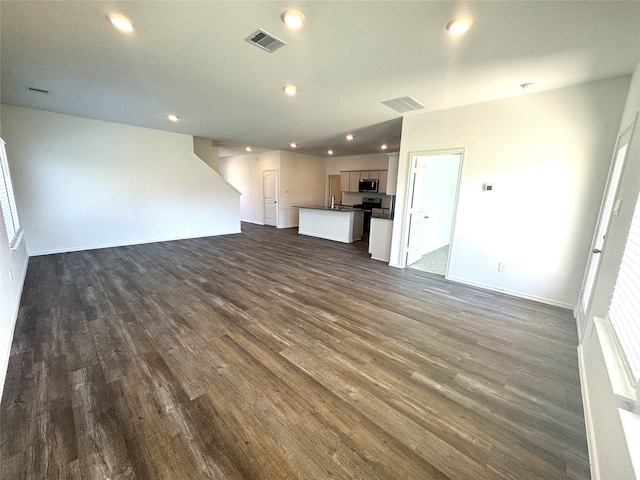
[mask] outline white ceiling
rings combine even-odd
[[[259,150],[291,150],[289,143],[296,142],[301,153],[325,156],[329,147],[339,156],[378,152],[380,143],[389,143],[389,151],[398,151],[402,116],[380,102],[411,94],[430,111],[524,94],[519,85],[525,82],[536,82],[532,93],[630,73],[640,60],[640,1],[601,1],[517,1],[513,2],[397,1],[197,1],[122,1],[18,2],[0,1],[1,30],[1,101],[7,104],[206,137],[223,144],[221,155],[243,153],[247,144]],[[243,40],[260,27],[288,44],[270,54]],[[465,37],[453,38],[445,30],[445,24],[458,15],[473,16],[474,24]],[[283,24],[279,15],[288,8],[297,8],[307,17],[303,28],[295,32]],[[122,34],[106,21],[108,11],[127,15],[135,24],[134,34]],[[283,85],[296,84],[300,92],[293,98],[283,95]],[[175,112],[182,120],[173,124],[165,116]],[[49,90],[50,94],[32,93],[28,86]],[[351,143],[344,139],[348,132],[357,136]]]

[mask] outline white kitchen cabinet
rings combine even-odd
[[[387,193],[388,183],[388,171],[379,171],[378,174],[378,192],[381,193]]]
[[[372,217],[371,220],[369,238],[369,251],[372,259],[382,261],[389,262],[390,260],[391,243],[393,224],[393,220],[389,219]]]
[[[341,172],[340,185],[342,193],[343,192],[349,192],[350,190],[350,172]]]
[[[349,187],[349,192],[358,192],[359,190],[360,172],[358,171],[352,171],[354,172],[349,172],[350,176]]]
[[[359,192],[359,180],[369,180],[376,179],[379,181],[378,192],[383,194],[387,193],[388,183],[388,170],[371,170],[369,171],[344,171],[340,172],[341,178],[341,191],[346,192]]]

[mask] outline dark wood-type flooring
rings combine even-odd
[[[364,242],[348,245],[296,235],[296,229],[284,230],[243,223],[243,234],[34,257],[30,259],[1,407],[1,479],[83,478],[88,479],[479,479],[582,479],[590,477],[577,364],[575,323],[569,311],[445,281],[440,277],[409,269],[399,270],[369,259]]]

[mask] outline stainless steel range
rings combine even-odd
[[[368,233],[370,230],[371,217],[373,208],[381,208],[381,204],[382,200],[379,198],[362,198],[362,204],[358,204],[354,205],[354,208],[362,208],[364,212],[363,231]]]

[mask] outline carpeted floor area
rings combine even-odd
[[[424,255],[423,255],[421,259],[408,267],[443,276],[446,274],[446,270],[448,258],[449,245],[445,246]]]

